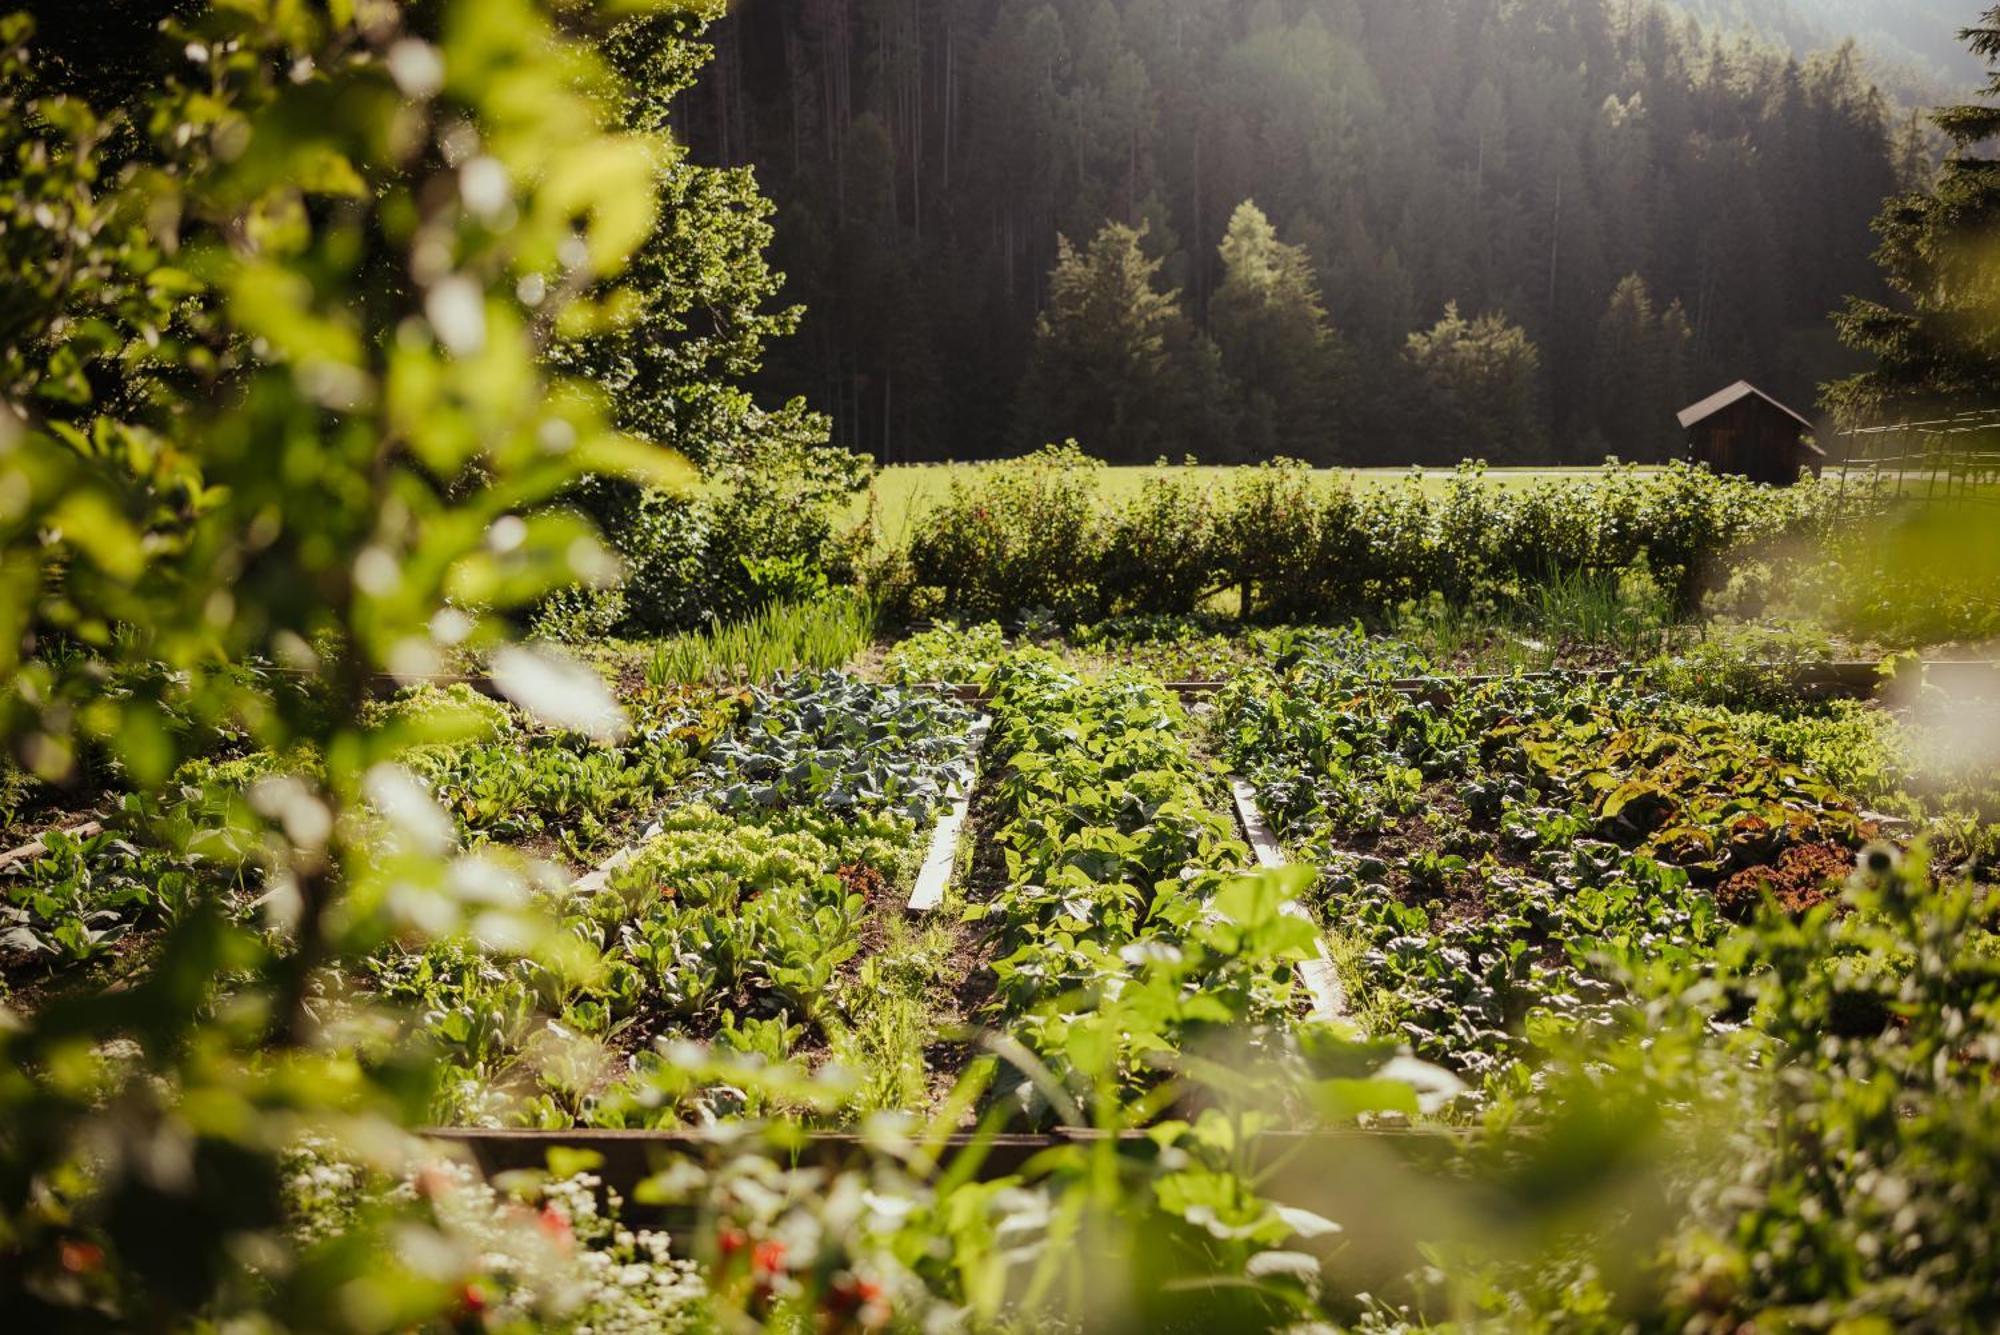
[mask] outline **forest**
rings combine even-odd
[[[1187,455],[1223,462],[1288,454],[1321,463],[1555,462],[1661,458],[1676,445],[1671,412],[1721,384],[1747,377],[1809,413],[1819,384],[1846,369],[1825,322],[1844,294],[1874,292],[1869,224],[1885,196],[1925,173],[1924,131],[1876,88],[1852,44],[1800,59],[1737,28],[1708,28],[1660,2],[1566,0],[1530,5],[1444,0],[1046,0],[957,0],[935,5],[818,0],[795,6],[747,0],[712,28],[714,72],[680,98],[675,119],[702,162],[750,165],[779,210],[773,261],[809,313],[797,337],[772,348],[762,385],[830,412],[836,441],[888,461],[996,456],[1073,435],[1092,453],[1126,463]]]
[[[1977,7],[1962,0],[1676,0],[1681,8],[1705,22],[1732,30],[1746,29],[1780,42],[1801,56],[1851,37],[1860,42],[1886,87],[1915,101],[1933,103],[1977,85],[1983,69],[1957,38],[1958,32],[1977,18]]]

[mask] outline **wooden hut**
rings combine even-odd
[[[1679,412],[1678,422],[1687,435],[1689,457],[1720,474],[1738,474],[1760,482],[1786,486],[1796,481],[1802,467],[1818,475],[1826,453],[1805,437],[1813,428],[1811,422],[1746,381],[1740,381]]]

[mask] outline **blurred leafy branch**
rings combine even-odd
[[[10,167],[0,244],[0,735],[24,769],[60,782],[86,746],[107,749],[137,792],[156,791],[192,749],[187,722],[229,729],[275,754],[318,758],[262,778],[237,816],[256,857],[264,918],[211,905],[181,918],[148,978],[126,991],[58,1001],[0,1037],[0,1300],[17,1328],[170,1324],[268,1305],[279,1312],[373,1267],[365,1231],[331,1254],[285,1256],[277,1229],[281,1154],[305,1129],[335,1127],[379,1161],[401,1152],[382,1132],[422,1115],[425,1077],[419,1050],[377,1030],[340,1031],[328,965],[398,934],[458,929],[568,968],[587,966],[529,915],[519,869],[457,854],[451,829],[395,757],[473,721],[390,717],[362,709],[370,677],[433,671],[448,648],[489,652],[505,689],[582,731],[615,732],[621,719],[593,677],[505,642],[508,612],[568,584],[609,582],[618,568],[583,517],[550,503],[587,474],[673,487],[691,476],[678,455],[618,431],[600,389],[550,372],[546,349],[617,319],[624,268],[655,227],[655,173],[674,151],[663,135],[624,128],[622,86],[598,47],[613,22],[671,5],[486,0],[413,7],[376,0],[228,0],[162,26],[176,57],[157,85],[114,109],[48,90],[25,16],[0,19],[0,148]],[[421,1318],[445,1299],[444,1281],[408,1266],[371,1275],[373,1326]],[[156,691],[108,691],[122,673],[162,669]]]

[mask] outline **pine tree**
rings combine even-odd
[[[1435,327],[1409,336],[1405,355],[1427,389],[1429,426],[1435,438],[1427,452],[1443,462],[1472,457],[1501,465],[1545,459],[1548,442],[1539,350],[1523,329],[1498,311],[1467,320],[1453,301]]]
[[[1304,247],[1285,244],[1255,202],[1246,200],[1236,209],[1219,249],[1224,274],[1209,310],[1211,330],[1219,348],[1223,369],[1237,390],[1238,443],[1242,454],[1251,459],[1290,457],[1331,464],[1338,457],[1333,420],[1340,346],[1322,303],[1311,261]]]
[[[1891,289],[1902,299],[1897,305],[1852,297],[1835,321],[1843,342],[1877,358],[1873,369],[1824,387],[1825,402],[1838,416],[1851,421],[2000,406],[2000,272],[1994,261],[2000,250],[2000,162],[1979,153],[1980,146],[2000,134],[2000,106],[1978,103],[1939,109],[1932,119],[1955,146],[1930,188],[1901,195],[1889,203],[1874,225],[1882,240],[1876,259]],[[2000,99],[2000,6],[1994,6],[1960,36],[1991,67],[1984,96]]]
[[[1659,313],[1643,278],[1632,273],[1616,286],[1598,327],[1591,369],[1590,413],[1602,438],[1603,451],[1628,460],[1653,462],[1673,457],[1680,439],[1673,413],[1685,403],[1687,388],[1687,354],[1692,335],[1678,301]]]
[[[1144,252],[1145,229],[1108,222],[1086,248],[1078,251],[1066,237],[1058,237],[1058,259],[1049,276],[1048,304],[1036,322],[1034,345],[1021,400],[1020,423],[1025,445],[1072,437],[1092,453],[1115,462],[1145,463],[1163,457],[1214,453],[1219,444],[1220,369],[1214,346],[1196,330],[1184,311],[1178,290],[1155,285],[1161,262]]]

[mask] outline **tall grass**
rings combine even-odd
[[[873,641],[878,616],[873,601],[854,591],[839,588],[805,601],[777,603],[741,621],[700,632],[685,633],[657,643],[647,670],[648,683],[658,686],[685,684],[734,684],[763,681],[782,672],[842,667]]]
[[[1484,671],[1544,670],[1566,660],[1609,654],[1636,664],[1675,649],[1694,634],[1696,625],[1675,615],[1671,597],[1643,568],[1618,571],[1549,571],[1516,587],[1504,600],[1471,607],[1454,606],[1438,595],[1404,605],[1390,625],[1395,634],[1434,662]]]
[[[1670,648],[1676,623],[1670,599],[1652,580],[1632,572],[1554,570],[1532,586],[1525,597],[1527,621],[1534,631],[1554,644],[1608,646],[1637,661]]]

